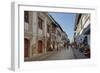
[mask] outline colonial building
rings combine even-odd
[[[48,52],[53,51],[59,48],[63,48],[64,45],[65,47],[67,40],[67,35],[62,29],[60,26],[48,13],[44,12],[36,12],[28,11],[24,11],[24,57],[26,58],[30,58],[42,55]]]
[[[74,32],[75,30],[74,37],[77,43],[78,44],[82,42],[83,42],[84,38],[87,37],[88,38],[87,41],[89,46],[90,44],[90,23],[91,25],[90,20],[90,14],[76,14],[76,18],[75,22],[76,20],[75,25]]]

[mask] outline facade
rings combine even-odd
[[[87,37],[88,38],[87,41],[89,46],[90,44],[90,23],[91,25],[90,20],[90,14],[78,14],[77,13],[76,18],[75,22],[76,20],[75,25],[74,32],[75,30],[74,37],[77,43],[78,44],[84,41],[84,38]]]
[[[28,58],[26,59],[39,56],[48,53],[46,52],[51,52],[57,50],[59,48],[64,48],[65,44],[66,46],[67,39],[67,35],[62,29],[60,26],[48,13],[44,12],[36,12],[28,11],[24,11],[24,55],[25,59]]]
[[[74,41],[76,45],[76,49],[77,47],[81,53],[82,52],[87,58],[90,58],[90,24],[91,26],[90,19],[90,14],[77,14],[76,17],[75,27],[74,32],[75,30],[74,37]]]

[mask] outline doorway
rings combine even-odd
[[[39,40],[38,43],[38,53],[42,53],[43,52],[42,47],[42,40]]]
[[[29,47],[30,44],[28,39],[24,38],[24,57],[28,57]]]

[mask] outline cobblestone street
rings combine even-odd
[[[65,48],[67,49],[63,49],[56,52],[45,58],[45,60],[62,60],[75,59],[86,59],[87,57],[83,55],[85,54],[81,53],[78,49],[72,49],[70,46],[69,49]]]
[[[47,60],[62,60],[71,59],[75,59],[75,57],[71,48],[67,49],[68,48],[60,50],[59,50],[55,53],[54,53],[46,58],[44,59]]]
[[[70,48],[66,48],[58,50],[59,51],[56,50],[43,55],[42,56],[34,57],[26,61],[43,61],[46,60],[44,61],[51,60],[65,60],[78,59],[86,59],[88,57],[84,56],[84,54],[77,49],[69,47]]]

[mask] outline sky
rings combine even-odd
[[[62,28],[67,34],[69,39],[70,39],[71,42],[74,34],[74,31],[75,19],[76,14],[72,13],[65,13],[55,12],[57,13],[51,12],[53,13],[49,13],[56,21]]]

